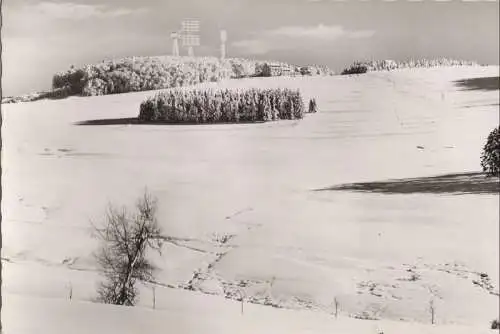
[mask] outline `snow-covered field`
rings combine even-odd
[[[498,316],[499,252],[499,197],[493,194],[383,194],[317,190],[341,184],[479,171],[480,151],[489,132],[499,123],[498,90],[464,90],[454,84],[454,80],[499,76],[499,67],[462,67],[375,72],[353,77],[275,78],[241,80],[202,85],[234,88],[251,86],[300,88],[306,98],[316,97],[320,111],[301,120],[239,125],[128,125],[118,119],[137,116],[139,105],[149,92],[3,105],[3,151],[2,162],[3,299],[2,320],[5,333],[177,333],[380,333],[488,333],[489,322]],[[156,309],[152,310],[152,286],[143,286],[139,307],[127,308],[91,303],[99,277],[92,256],[97,244],[91,235],[90,221],[101,223],[107,203],[130,206],[146,187],[159,199],[159,218],[165,233],[172,237],[155,261],[159,268],[156,289]],[[112,119],[109,125],[77,125],[87,120]],[[434,301],[436,325],[430,326],[429,302]],[[335,298],[340,307],[338,320],[333,315]],[[245,295],[244,313],[236,300]],[[357,320],[356,316],[382,320]]]

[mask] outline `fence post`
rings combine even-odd
[[[430,307],[429,307],[431,315],[431,324],[435,324],[435,309],[434,300],[431,300],[430,303]]]
[[[153,297],[153,309],[157,308],[156,307],[156,291],[155,286],[152,287]]]
[[[244,312],[244,294],[242,290],[240,288],[239,292],[241,300],[241,313],[243,316]]]

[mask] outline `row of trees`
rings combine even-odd
[[[300,91],[287,89],[249,89],[247,90],[172,90],[160,93],[143,102],[140,107],[139,120],[143,122],[194,123],[241,122],[249,122],[268,121],[282,119],[301,119],[306,111]],[[311,113],[316,111],[316,102],[311,100],[309,106]]]
[[[344,75],[351,74],[358,74],[365,73],[369,71],[387,71],[406,68],[426,68],[446,66],[477,66],[478,64],[472,61],[459,60],[444,58],[437,59],[426,59],[402,61],[386,60],[359,61],[355,62],[340,73]]]
[[[72,68],[65,72],[54,75],[53,80],[53,89],[67,86],[71,87],[74,94],[88,96],[112,94],[139,91],[152,90],[193,85],[201,82],[216,81],[243,75],[250,61],[244,60],[237,61],[229,60],[222,61],[216,58],[202,57],[198,58],[182,57],[135,57],[116,60],[107,60],[97,64],[85,66],[81,68]]]
[[[224,79],[257,76],[265,75],[265,68],[273,62],[260,61],[236,58],[222,60],[214,57],[179,57],[168,56],[164,57],[137,57],[114,60],[107,60],[100,63],[79,68],[72,67],[67,71],[55,74],[52,81],[53,90],[68,87],[72,95],[91,96],[161,89],[187,86],[205,82],[216,82]],[[305,75],[322,75],[334,73],[327,68],[316,66],[300,67],[283,63],[278,63],[285,68],[294,69],[284,75],[300,74]]]

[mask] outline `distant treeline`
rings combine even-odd
[[[154,90],[188,86],[206,82],[215,82],[226,79],[233,79],[249,77],[294,76],[302,75],[306,76],[327,75],[335,74],[328,67],[314,65],[298,66],[282,62],[254,60],[238,58],[221,59],[213,57],[187,57],[159,56],[157,57],[131,57],[113,60],[106,60],[99,63],[76,67],[72,66],[66,71],[56,73],[52,79],[52,91],[38,92],[15,97],[6,97],[2,99],[2,103],[28,102],[42,99],[61,98],[74,95],[85,96],[91,96]]]
[[[95,65],[88,65],[81,68],[72,68],[68,71],[56,74],[53,78],[53,89],[69,88],[72,95],[91,96],[152,90],[188,86],[206,82],[215,82],[226,79],[260,76],[297,75],[316,75],[333,74],[330,70],[323,66],[305,66],[301,67],[280,62],[269,62],[235,58],[222,60],[214,57],[182,57],[165,56],[161,57],[135,57],[116,60],[107,60]]]
[[[346,68],[341,73],[342,75],[355,74],[360,74],[372,71],[384,71],[408,68],[429,68],[434,67],[457,66],[478,66],[478,63],[471,61],[459,60],[444,58],[438,59],[427,59],[403,61],[399,62],[392,60],[386,60],[358,61]]]

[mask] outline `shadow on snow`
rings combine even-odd
[[[76,121],[75,125],[91,126],[108,125],[126,125],[130,124],[149,125],[206,125],[229,124],[245,124],[266,123],[263,121],[250,121],[228,122],[180,122],[158,121],[151,121],[149,122],[139,121],[138,118],[115,118],[113,119],[96,119],[77,122]]]
[[[483,91],[500,90],[500,77],[482,77],[480,78],[474,78],[468,79],[458,80],[454,82],[456,86],[463,88],[465,90],[485,90]]]
[[[489,177],[482,173],[478,172],[470,172],[466,173],[450,174],[437,176],[390,180],[385,181],[344,184],[321,189],[317,189],[314,191],[349,191],[379,193],[390,194],[407,194],[422,193],[441,194],[445,193],[466,194],[498,194],[500,190],[499,177]]]

